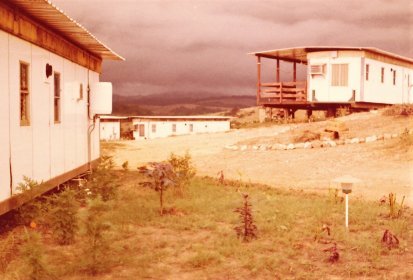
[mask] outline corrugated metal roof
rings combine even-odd
[[[413,63],[413,59],[405,57],[392,53],[377,48],[369,47],[360,47],[338,46],[309,46],[305,47],[298,47],[278,49],[272,50],[248,53],[257,56],[262,56],[272,58],[278,58],[282,60],[293,61],[301,63],[307,63],[307,54],[312,52],[325,51],[335,51],[346,50],[361,51],[365,51],[393,58],[404,62]]]
[[[57,7],[49,0],[5,0],[20,9],[30,16],[49,27],[62,34],[71,41],[76,44],[103,59],[120,60],[124,60],[124,58],[112,50],[100,41],[84,27]]]

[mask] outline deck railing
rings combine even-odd
[[[259,103],[273,103],[280,104],[287,103],[285,104],[298,103],[305,103],[307,100],[307,85],[306,81],[299,81],[295,82],[286,82],[264,83],[260,83],[260,90]]]

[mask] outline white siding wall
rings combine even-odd
[[[363,52],[339,52],[339,56],[335,57],[335,52],[318,52],[308,54],[309,65],[308,68],[308,79],[309,83],[308,90],[308,101],[312,101],[312,93],[315,89],[315,97],[318,102],[348,102],[352,95],[352,91],[356,90],[355,101],[360,102],[383,103],[390,104],[413,103],[413,94],[412,89],[408,84],[408,76],[410,76],[410,85],[413,84],[413,70],[392,64],[382,62],[364,57]],[[344,87],[331,85],[332,77],[332,64],[348,64],[348,86]],[[326,71],[324,76],[310,74],[310,69],[311,65],[318,65],[320,64],[326,64]],[[366,70],[365,65],[369,63],[369,81],[365,80]],[[381,68],[384,67],[385,71],[384,83],[381,83]],[[393,74],[392,69],[396,71],[396,85],[393,85]]]
[[[175,120],[165,121],[138,120],[137,120],[132,120],[135,127],[138,125],[144,125],[145,129],[145,136],[143,137],[139,136],[139,132],[136,128],[133,133],[135,139],[145,139],[159,138],[177,135],[182,135],[202,133],[207,133],[224,132],[230,130],[230,122],[226,120],[224,121],[217,121],[203,120],[195,121],[191,120],[187,121],[179,121]],[[154,133],[152,130],[152,125],[156,125],[156,130]],[[173,132],[173,125],[176,125],[176,132]],[[193,130],[191,133],[190,129],[191,123],[193,126]]]
[[[411,94],[411,88],[409,93],[407,82],[408,82],[408,75],[410,75],[410,82],[412,85],[413,75],[413,70],[403,67],[378,61],[366,58],[365,60],[365,64],[369,64],[369,78],[368,82],[364,77],[364,101],[371,102],[394,104],[413,102]],[[396,85],[393,85],[393,73],[392,69],[396,71]],[[381,82],[381,68],[384,67],[384,83]],[[407,94],[410,93],[410,96]]]
[[[334,57],[333,52],[321,52],[314,54],[312,53],[308,55],[309,61],[309,65],[326,64],[326,71],[324,76],[316,75],[308,75],[309,81],[308,101],[312,101],[312,93],[315,89],[315,97],[318,102],[347,102],[352,98],[353,90],[356,90],[356,100],[358,101],[360,94],[361,68],[361,57],[342,56]],[[332,64],[348,64],[348,86],[332,86],[331,79],[332,81]]]
[[[10,152],[9,147],[9,96],[8,75],[9,71],[8,66],[8,37],[6,33],[0,31],[0,201],[9,196],[10,192],[9,159]]]
[[[100,139],[103,140],[119,140],[120,138],[120,121],[101,121],[100,126]]]
[[[88,162],[88,127],[92,122],[87,119],[87,83],[99,82],[99,74],[88,70],[81,66],[0,30],[0,123],[1,127],[0,140],[0,201],[8,198],[10,194],[9,184],[10,173],[9,156],[11,154],[13,184],[15,190],[16,185],[22,181],[23,176],[27,176],[38,181],[45,181],[70,171]],[[30,121],[30,126],[20,126],[20,90],[19,86],[20,68],[20,60],[29,63]],[[54,90],[53,75],[46,80],[45,75],[45,67],[46,63],[52,64],[54,71],[59,72],[61,76],[61,123],[54,123]],[[92,160],[99,158],[99,122],[97,122],[92,137]],[[78,100],[80,83],[83,83],[83,100]],[[9,146],[11,147],[11,153],[9,153]]]

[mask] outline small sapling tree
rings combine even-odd
[[[388,230],[386,229],[384,233],[381,241],[383,246],[387,247],[389,250],[393,248],[397,248],[399,245],[399,239]]]
[[[389,217],[392,218],[399,218],[402,214],[403,209],[403,205],[405,197],[403,195],[403,197],[402,201],[398,210],[397,209],[396,196],[396,194],[391,193],[390,192],[388,202],[389,200]]]
[[[160,196],[160,214],[162,215],[164,214],[163,201],[163,195],[165,190],[170,186],[175,185],[175,181],[176,176],[170,163],[162,162],[158,163],[154,162],[149,164],[149,168],[148,166],[142,166],[138,168],[140,173],[144,174],[150,181],[145,181],[140,183],[140,185],[151,188],[158,192]]]
[[[26,230],[26,234],[24,242],[20,250],[20,255],[25,265],[24,269],[24,273],[29,279],[34,280],[38,280],[51,279],[53,278],[49,268],[47,264],[48,263],[45,257],[44,246],[43,246],[40,233],[35,232]]]
[[[16,210],[16,214],[15,218],[18,224],[28,225],[28,224],[37,222],[43,218],[43,214],[46,210],[43,201],[40,197],[36,197],[41,193],[37,190],[42,186],[38,182],[33,180],[28,177],[24,176],[23,178],[23,182],[19,183],[16,188],[17,194],[23,197],[26,202]]]
[[[252,214],[252,206],[250,202],[249,201],[248,194],[243,194],[243,199],[244,199],[242,207],[236,208],[234,212],[239,213],[239,216],[241,221],[241,225],[237,226],[235,229],[238,238],[242,237],[244,242],[248,242],[252,240],[257,238],[257,228],[254,222]]]
[[[78,222],[77,213],[79,208],[79,204],[75,197],[75,191],[67,188],[60,193],[52,195],[49,199],[49,210],[47,214],[47,219],[50,226],[52,230],[54,239],[61,245],[66,245],[74,243],[76,233],[78,229]]]
[[[176,193],[181,196],[184,194],[186,187],[190,184],[190,180],[195,176],[196,172],[191,160],[191,156],[187,153],[183,156],[179,156],[172,153],[169,158],[168,161],[171,166],[174,173],[175,174],[174,179],[175,184],[174,185]]]
[[[114,164],[112,158],[108,156],[102,156],[101,161],[99,165],[94,172],[90,177],[86,185],[86,186],[90,191],[90,198],[97,198],[99,195],[103,201],[108,201],[114,199],[116,196],[119,185],[119,179],[113,171]]]
[[[111,228],[111,224],[106,221],[105,214],[109,209],[108,205],[105,203],[99,197],[90,201],[89,202],[84,223],[84,230],[83,234],[84,242],[82,258],[82,263],[86,272],[91,275],[95,275],[104,271],[107,270],[110,264],[109,254],[110,250],[110,241],[107,234]]]

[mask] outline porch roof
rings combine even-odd
[[[385,51],[377,48],[369,47],[360,47],[338,46],[309,46],[305,47],[301,47],[285,48],[272,50],[253,52],[248,54],[257,56],[286,61],[307,64],[307,54],[312,52],[329,51],[338,51],[345,50],[360,51],[364,51],[392,58],[401,61],[406,62],[413,65],[413,59]]]

